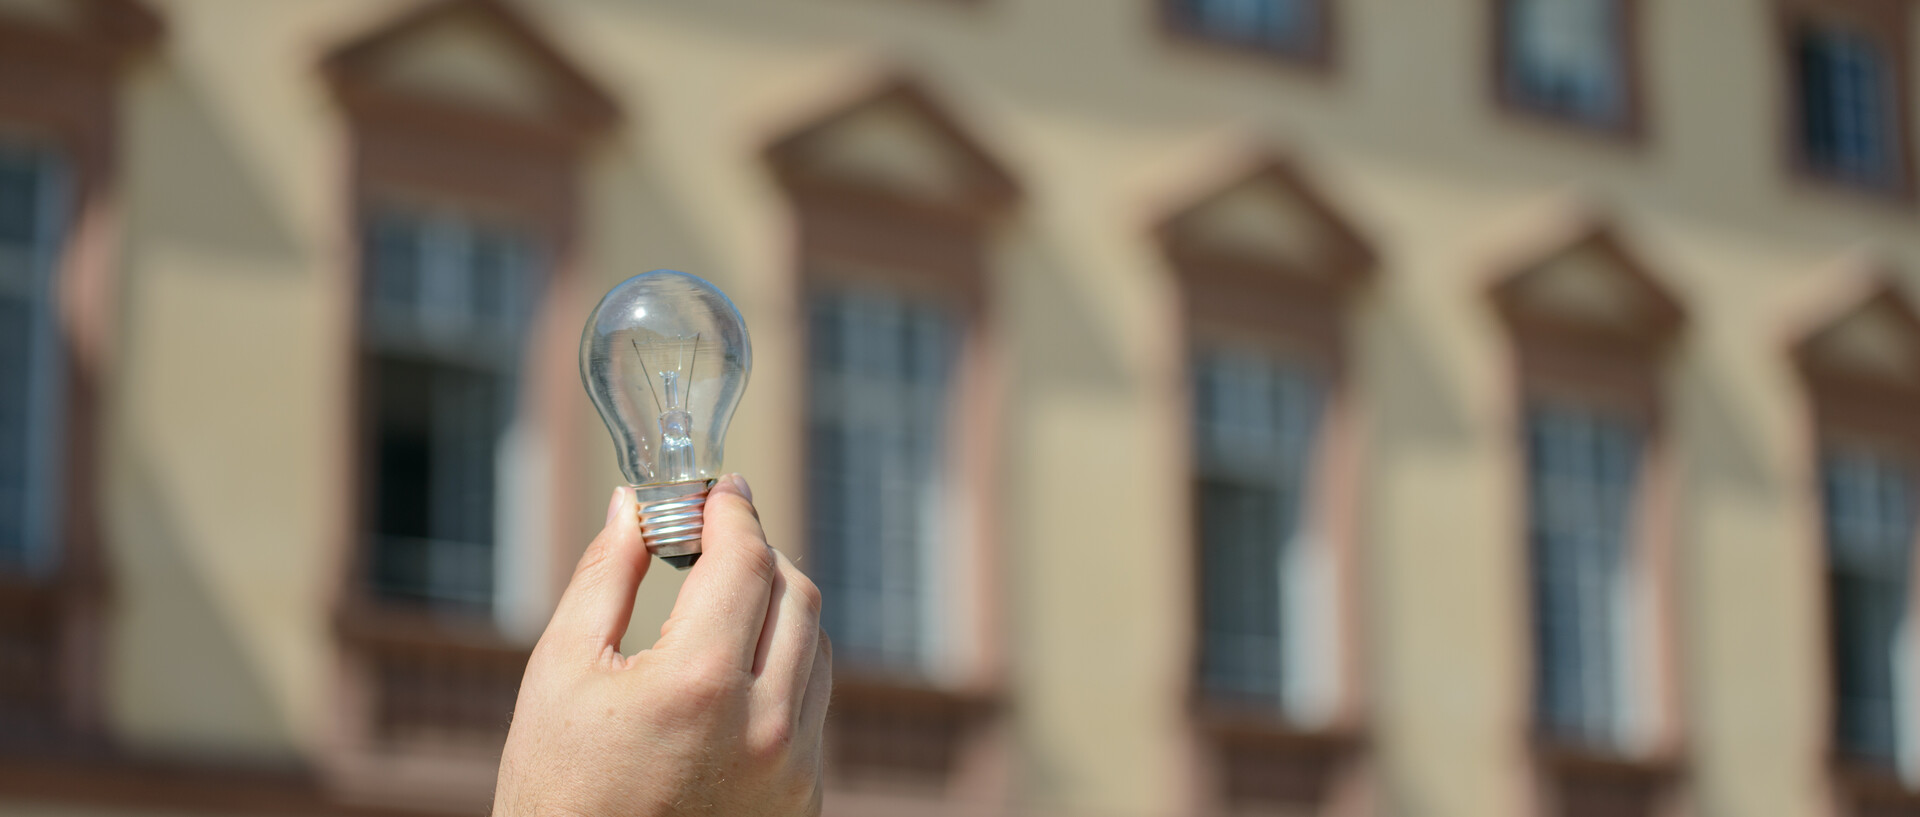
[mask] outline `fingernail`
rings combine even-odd
[[[733,482],[735,488],[751,503],[753,500],[753,494],[751,488],[745,478],[738,473],[734,473],[729,476]]]
[[[613,492],[610,501],[606,514],[606,519],[604,524],[610,525],[614,520],[623,503],[624,487],[616,487]]]

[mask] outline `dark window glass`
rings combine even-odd
[[[817,292],[810,303],[809,509],[812,573],[824,595],[823,625],[833,636],[836,653],[850,662],[912,674],[928,669],[938,647],[934,591],[940,584],[935,559],[948,518],[945,452],[953,372],[961,331],[958,318],[943,305],[876,291]]]
[[[1601,126],[1623,125],[1627,115],[1628,58],[1622,0],[1503,0],[1498,8],[1503,15],[1502,78],[1508,99],[1520,106],[1565,119]]]
[[[367,222],[361,380],[366,409],[370,474],[370,580],[377,595],[387,599],[474,610],[488,609],[493,599],[498,471],[503,465],[503,441],[514,418],[516,385],[532,285],[530,244],[520,235],[447,214],[384,212]]]
[[[1915,479],[1908,466],[1869,451],[1829,451],[1822,463],[1835,715],[1836,745],[1846,756],[1893,768],[1899,754],[1899,665],[1906,619],[1909,568],[1915,535]]]
[[[1588,409],[1559,406],[1534,406],[1528,411],[1527,430],[1529,532],[1535,659],[1535,706],[1539,725],[1557,739],[1602,748],[1617,748],[1623,735],[1631,590],[1627,552],[1641,442],[1639,433],[1631,422]]]
[[[1796,29],[1793,45],[1800,117],[1798,135],[1805,165],[1819,175],[1868,188],[1893,189],[1902,184],[1893,62],[1882,42],[1864,30],[1823,23],[1806,23]]]
[[[61,443],[61,354],[54,301],[55,266],[63,235],[60,220],[60,162],[44,151],[0,145],[0,572],[40,572],[50,568],[55,556],[59,477],[57,456]]]
[[[1310,466],[1321,401],[1321,387],[1307,374],[1260,353],[1215,351],[1198,355],[1195,364],[1195,445],[1201,549],[1201,685],[1210,697],[1233,699],[1284,709],[1289,685],[1291,636],[1303,623],[1290,615],[1289,566],[1298,554],[1304,486]]]
[[[1174,22],[1181,28],[1206,38],[1236,45],[1249,46],[1287,54],[1311,55],[1321,48],[1323,0],[1170,0]]]

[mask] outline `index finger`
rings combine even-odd
[[[765,538],[744,479],[734,474],[721,479],[710,491],[703,511],[702,554],[688,573],[655,650],[690,654],[706,652],[744,671],[750,671],[770,601],[772,585],[778,568],[774,553]]]

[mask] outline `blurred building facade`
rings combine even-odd
[[[771,538],[821,583],[837,651],[829,814],[1920,815],[1920,704],[1911,613],[1920,462],[1920,230],[1915,230],[1913,7],[1900,0],[1133,0],[430,0],[0,0],[0,812],[23,814],[379,814],[483,811],[522,664],[619,474],[576,374],[579,325],[600,293],[628,275],[667,266],[707,276],[729,292],[753,328],[756,370],[730,435],[728,467],[750,477]],[[628,649],[645,644],[680,580],[657,565],[643,588]]]

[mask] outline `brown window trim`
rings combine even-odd
[[[1779,73],[1781,123],[1780,138],[1789,180],[1805,187],[1905,207],[1913,206],[1916,198],[1913,113],[1910,38],[1911,6],[1901,0],[1775,0],[1776,34],[1776,62]],[[1794,36],[1799,24],[1812,20],[1830,20],[1856,24],[1877,37],[1892,57],[1896,160],[1899,165],[1893,185],[1882,190],[1827,177],[1809,166],[1801,137],[1802,115],[1798,71],[1794,61]]]
[[[960,813],[991,813],[1008,795],[1010,745],[1004,722],[1004,643],[998,609],[999,509],[993,475],[998,469],[996,447],[985,442],[997,439],[1006,371],[991,307],[989,255],[996,225],[1018,198],[1018,188],[1002,167],[919,83],[898,77],[885,79],[771,144],[765,154],[791,205],[796,230],[794,286],[798,348],[805,349],[807,295],[822,287],[868,282],[955,305],[965,326],[953,393],[960,406],[949,429],[950,473],[970,497],[976,576],[972,653],[979,658],[959,679],[938,680],[893,675],[843,663],[836,667],[835,699],[828,730],[832,799],[853,809],[870,794],[941,798],[960,804]],[[868,182],[808,166],[804,148],[844,118],[874,105],[902,105],[963,155],[970,168],[962,190],[940,200],[911,199]],[[795,428],[795,439],[806,440],[805,428]]]
[[[1829,762],[1828,773],[1838,814],[1849,815],[1908,814],[1920,811],[1920,794],[1896,772],[1835,758]]]
[[[1613,411],[1638,423],[1644,435],[1634,505],[1636,511],[1631,548],[1635,576],[1649,588],[1653,641],[1641,648],[1655,676],[1640,688],[1657,697],[1661,716],[1649,745],[1638,749],[1598,750],[1551,737],[1538,723],[1532,689],[1537,657],[1531,628],[1532,602],[1522,602],[1522,669],[1519,722],[1527,724],[1525,774],[1535,806],[1545,814],[1653,815],[1682,794],[1684,743],[1674,538],[1677,512],[1675,447],[1663,407],[1665,370],[1686,323],[1685,308],[1607,223],[1587,212],[1577,212],[1515,263],[1506,265],[1488,295],[1507,332],[1512,355],[1511,428],[1514,491],[1526,495],[1526,412],[1537,402],[1575,402]],[[1630,326],[1582,324],[1528,302],[1522,293],[1525,279],[1567,252],[1596,250],[1640,289],[1641,307]],[[1510,539],[1518,553],[1520,599],[1532,598],[1525,500],[1518,502]]]
[[[1584,121],[1541,110],[1514,96],[1508,86],[1507,16],[1506,7],[1513,0],[1487,0],[1489,36],[1487,55],[1489,90],[1498,111],[1512,121],[1568,135],[1583,137],[1624,147],[1637,147],[1647,141],[1651,130],[1647,115],[1647,85],[1645,78],[1644,11],[1641,0],[1620,0],[1622,38],[1617,56],[1624,68],[1623,87],[1626,97],[1619,122],[1605,123]]]
[[[1920,370],[1907,373],[1908,382],[1849,371],[1819,359],[1814,348],[1824,330],[1852,316],[1856,310],[1884,305],[1895,309],[1910,338],[1920,339],[1920,314],[1892,267],[1872,260],[1861,269],[1841,270],[1857,286],[1841,288],[1844,304],[1795,339],[1788,355],[1801,379],[1808,410],[1805,469],[1808,490],[1821,510],[1809,555],[1818,606],[1823,661],[1831,661],[1831,608],[1826,577],[1825,509],[1820,479],[1821,457],[1834,442],[1868,442],[1882,449],[1890,448],[1911,462],[1920,464],[1920,389]],[[1836,712],[1830,663],[1821,676],[1826,772],[1837,814],[1901,813],[1920,809],[1920,789],[1905,781],[1898,772],[1846,757],[1834,742]],[[1919,611],[1920,600],[1909,600],[1910,616]]]
[[[338,653],[334,705],[341,714],[323,750],[324,781],[333,795],[354,802],[433,810],[484,808],[491,794],[495,761],[531,644],[503,633],[491,617],[449,615],[380,602],[366,583],[364,445],[359,372],[361,257],[358,246],[363,215],[384,205],[441,204],[524,231],[539,246],[541,294],[527,333],[526,360],[548,362],[524,367],[519,401],[548,442],[549,508],[569,507],[578,466],[571,441],[579,387],[573,376],[580,305],[589,302],[577,269],[581,157],[619,119],[616,105],[515,10],[499,0],[440,0],[415,7],[372,32],[332,51],[321,65],[346,121],[349,155],[343,258],[349,263],[338,297],[342,313],[339,424],[343,461],[333,618]],[[547,73],[550,109],[545,116],[516,116],[382,86],[376,73],[382,56],[451,15],[475,15]],[[554,543],[552,576],[568,576],[573,526],[556,513],[541,540]]]
[[[1344,0],[1316,0],[1320,7],[1319,25],[1312,45],[1300,52],[1261,45],[1223,40],[1195,29],[1182,18],[1178,6],[1180,0],[1156,0],[1156,28],[1163,39],[1172,45],[1225,54],[1242,56],[1292,68],[1311,76],[1328,77],[1336,71],[1339,61],[1338,37],[1340,32],[1338,7]]]
[[[420,812],[338,802],[329,798],[319,778],[306,769],[294,767],[248,768],[186,760],[115,755],[78,761],[40,757],[11,758],[0,766],[0,789],[10,798],[59,804],[63,807],[84,807],[135,812],[162,810],[173,813],[222,814],[285,817],[420,817]]]
[[[1277,712],[1208,696],[1200,685],[1201,548],[1197,496],[1189,501],[1189,606],[1187,692],[1190,727],[1194,736],[1193,773],[1201,779],[1192,808],[1198,813],[1227,813],[1247,804],[1311,803],[1314,813],[1347,813],[1354,803],[1355,771],[1363,762],[1367,724],[1360,639],[1358,566],[1359,418],[1348,361],[1347,337],[1354,300],[1374,272],[1376,253],[1346,218],[1288,158],[1270,154],[1251,157],[1246,168],[1162,220],[1154,232],[1180,291],[1184,373],[1196,348],[1219,339],[1259,345],[1316,373],[1327,389],[1311,481],[1319,487],[1305,516],[1317,520],[1331,554],[1340,591],[1332,616],[1341,689],[1334,713],[1323,725],[1307,726],[1289,722]],[[1216,198],[1252,184],[1272,184],[1290,195],[1321,225],[1314,256],[1290,261],[1210,247],[1188,230],[1189,218]],[[1183,438],[1192,422],[1181,423]]]
[[[63,373],[65,438],[61,446],[60,560],[50,577],[0,576],[0,622],[6,622],[7,637],[44,641],[50,733],[36,737],[0,738],[0,753],[29,752],[42,758],[63,755],[96,756],[114,751],[106,732],[103,666],[113,585],[102,540],[99,478],[102,385],[111,371],[119,213],[117,186],[118,90],[121,75],[130,62],[151,49],[162,35],[161,19],[136,0],[80,0],[74,27],[56,30],[25,20],[0,17],[0,131],[50,147],[65,159],[72,191],[56,277],[65,348]]]
[[[1670,752],[1639,758],[1625,758],[1615,754],[1594,752],[1551,742],[1538,742],[1534,748],[1536,780],[1541,789],[1546,813],[1630,817],[1670,813],[1669,801],[1674,799],[1685,777],[1686,769],[1678,754]]]

